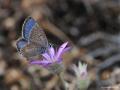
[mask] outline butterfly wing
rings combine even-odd
[[[23,38],[21,43],[19,39],[17,43],[18,50],[23,56],[29,59],[30,58],[32,58],[36,56],[40,56],[41,58],[41,54],[45,52],[47,50],[48,46],[48,41],[44,32],[33,18],[29,17],[28,17],[25,21],[23,25],[22,35],[24,39]],[[22,45],[22,47],[19,46]]]
[[[41,54],[45,52],[46,48],[42,47],[41,48],[34,46],[36,45],[31,44],[27,44],[24,48],[22,48],[20,52],[24,55],[22,56],[28,57],[26,58],[31,58],[38,55],[41,56]]]
[[[36,21],[31,17],[28,17],[24,22],[22,29],[22,35],[24,39],[28,41],[29,37],[30,34],[33,29],[32,28],[36,25]]]
[[[21,38],[19,39],[18,40],[16,44],[17,48],[17,49],[20,53],[20,50],[26,46],[27,45],[27,41],[25,39]]]
[[[40,28],[40,27],[36,21],[31,17],[28,17],[24,22],[23,26],[22,30],[23,28],[22,33],[22,35],[24,39],[28,41],[30,43],[34,43],[36,45],[44,47],[48,47],[48,41],[44,32],[42,28]]]
[[[37,24],[33,27],[33,31],[32,29],[29,39],[30,44],[31,43],[34,43],[36,46],[43,47],[47,48],[48,46],[48,41],[46,37],[45,33],[41,27],[40,29],[40,26],[36,23]]]
[[[24,56],[25,57],[29,59],[36,59],[34,58],[39,59],[41,58],[41,55],[40,54],[46,51],[44,50],[46,49],[37,47],[35,45],[29,44],[28,43],[25,39],[21,38],[19,39],[18,40],[16,44],[18,52]]]

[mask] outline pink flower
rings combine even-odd
[[[79,61],[78,67],[75,65],[73,65],[73,68],[77,77],[81,79],[86,79],[88,75],[87,70],[87,64],[83,64],[80,62]]]
[[[73,69],[75,72],[77,78],[76,79],[76,86],[77,90],[87,90],[88,86],[90,85],[90,81],[87,70],[87,64],[83,64],[80,62],[79,61],[78,67],[75,65],[73,65]]]
[[[54,64],[60,64],[62,61],[62,57],[61,57],[64,53],[70,49],[70,47],[66,47],[68,43],[69,42],[66,42],[64,43],[59,47],[58,51],[54,51],[56,50],[51,46],[48,50],[48,52],[47,52],[43,54],[42,53],[43,59],[41,60],[33,60],[29,63],[34,64],[41,65],[41,66],[49,68],[48,67]]]

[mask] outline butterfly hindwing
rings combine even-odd
[[[18,40],[16,44],[18,51],[19,51],[27,45],[27,41],[25,39],[22,38],[18,39]]]
[[[23,56],[27,58],[31,58],[38,55],[41,56],[41,54],[45,52],[46,50],[46,48],[42,47],[41,48],[34,46],[36,45],[31,44],[27,44],[24,48],[20,49],[22,50],[20,51]]]
[[[28,40],[29,38],[30,32],[31,34],[32,28],[36,25],[36,21],[31,17],[28,17],[24,22],[22,29],[22,35],[24,39]]]

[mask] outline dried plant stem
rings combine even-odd
[[[59,80],[61,85],[63,86],[64,90],[68,90],[66,86],[66,84],[63,77],[63,72],[62,72],[58,74]]]

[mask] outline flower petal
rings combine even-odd
[[[64,50],[68,43],[69,42],[66,42],[64,43],[60,46],[56,55],[56,58],[59,58],[60,57],[63,52],[64,54]]]
[[[49,53],[52,60],[54,58],[55,52],[54,48],[52,46],[49,48]]]
[[[45,58],[45,59],[50,61],[50,57],[48,53],[45,53],[41,55]]]
[[[73,65],[72,67],[75,72],[76,76],[79,77],[79,70],[76,65]]]
[[[30,64],[35,64],[43,66],[47,66],[53,62],[46,61],[48,60],[40,60],[42,61],[38,60],[34,60],[36,61],[31,61]]]
[[[80,72],[85,71],[87,70],[87,64],[83,64],[80,62],[79,61],[79,66],[78,67],[79,71],[82,71]]]
[[[80,75],[83,75],[83,73],[85,77],[87,74],[87,64],[83,64],[80,62],[79,61],[79,66],[78,67]]]
[[[56,61],[57,63],[61,63],[62,62],[62,58],[58,58]]]
[[[71,49],[71,47],[66,47],[61,54],[63,54]]]

